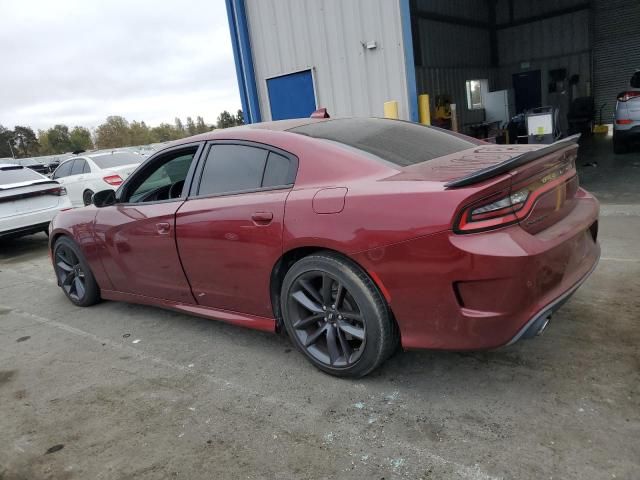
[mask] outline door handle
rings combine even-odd
[[[160,222],[162,223],[157,223],[156,226],[158,234],[163,235],[168,235],[170,231],[170,224],[166,222]]]
[[[254,222],[255,223],[259,225],[266,225],[270,223],[273,219],[273,213],[271,212],[254,212],[251,217]]]

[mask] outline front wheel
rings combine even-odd
[[[392,354],[397,344],[396,329],[387,304],[377,287],[364,271],[348,259],[328,253],[311,255],[300,260],[287,272],[283,284],[281,302],[285,328],[296,346],[316,367],[333,375],[345,377],[361,377],[375,369]]]
[[[55,243],[53,250],[53,262],[58,284],[71,302],[78,306],[86,307],[95,304],[100,300],[99,289],[94,277],[82,253],[78,247],[70,238],[64,237],[60,237]]]

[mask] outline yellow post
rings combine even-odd
[[[386,118],[393,119],[397,119],[399,118],[398,109],[398,102],[396,101],[388,101],[384,103],[384,117]]]
[[[429,94],[422,94],[418,96],[419,118],[419,122],[424,125],[431,125],[430,113],[430,109]]]

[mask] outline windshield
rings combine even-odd
[[[637,71],[632,77],[630,83],[631,87],[634,88],[640,88],[640,71]]]
[[[133,164],[138,164],[142,162],[144,158],[139,155],[127,152],[113,152],[115,153],[95,156],[90,156],[91,159],[99,168],[104,169],[116,167]]]
[[[349,118],[313,123],[294,128],[288,131],[317,138],[335,141],[366,152],[399,166],[407,166],[423,162],[471,148],[477,145],[473,140],[439,129],[408,122],[376,118]]]
[[[28,168],[20,167],[0,167],[0,188],[4,185],[31,181],[46,180],[43,176]]]

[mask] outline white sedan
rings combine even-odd
[[[0,164],[0,238],[7,237],[15,237],[40,232],[48,233],[48,224],[59,211],[72,208],[66,189],[57,182],[21,165],[7,164]]]
[[[60,182],[67,190],[73,206],[85,206],[90,204],[93,193],[110,188],[114,190],[132,173],[146,157],[126,151],[117,152],[87,154],[70,158],[61,163],[53,173],[52,178]]]

